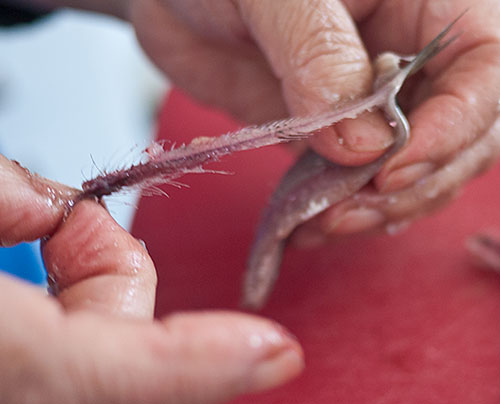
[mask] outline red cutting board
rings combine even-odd
[[[357,237],[340,241],[320,249],[305,251],[287,249],[281,275],[269,304],[261,314],[274,319],[289,328],[303,344],[306,357],[306,369],[302,376],[286,386],[268,393],[237,399],[235,403],[329,404],[334,403],[434,404],[453,403],[500,404],[500,275],[478,269],[469,262],[463,245],[467,236],[485,228],[500,227],[500,166],[496,166],[492,171],[469,184],[460,198],[442,211],[415,224],[403,233],[395,236]],[[191,175],[182,179],[190,188],[164,187],[171,197],[145,197],[141,200],[133,231],[135,236],[145,241],[159,272],[157,315],[163,315],[175,310],[223,308],[236,310],[247,253],[260,212],[275,185],[292,159],[283,147],[273,147],[227,157],[212,167],[232,172],[228,175],[212,174]],[[160,137],[182,143],[198,136],[214,136],[236,128],[237,124],[218,112],[200,107],[174,89],[162,111],[159,128]]]

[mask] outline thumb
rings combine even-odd
[[[372,87],[372,68],[367,54],[351,17],[340,0],[274,0],[238,0],[240,12],[250,31],[266,56],[275,74],[281,81],[285,100],[291,113],[295,115],[325,111],[330,106],[340,101],[369,94]],[[325,130],[311,141],[316,151],[328,158],[340,163],[356,165],[366,163],[376,157],[393,142],[391,132],[380,113],[366,113],[355,120],[347,120]]]
[[[125,319],[83,310],[68,312],[61,310],[55,299],[48,298],[38,289],[0,274],[0,307],[10,307],[0,314],[0,403],[88,403],[99,404],[166,403],[203,404],[224,402],[238,395],[267,389],[280,385],[300,373],[303,366],[303,358],[300,346],[283,328],[273,322],[250,315],[226,312],[186,313],[172,315],[158,321]]]
[[[107,319],[91,313],[79,312],[68,316],[69,324],[63,337],[71,346],[60,362],[70,364],[70,368],[77,371],[77,379],[57,380],[55,396],[69,398],[57,402],[80,402],[74,398],[80,392],[87,392],[86,402],[98,403],[191,403],[201,404],[225,402],[239,395],[260,391],[280,385],[300,373],[303,366],[302,352],[297,342],[293,339],[276,324],[253,316],[226,312],[179,314],[173,315],[154,323],[138,323]]]

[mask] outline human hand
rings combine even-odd
[[[147,0],[132,2],[132,17],[139,39],[148,53],[173,81],[203,101],[223,107],[242,119],[253,122],[262,122],[291,114],[306,114],[323,110],[340,99],[363,96],[371,91],[372,73],[368,55],[373,56],[387,50],[408,54],[415,54],[445,26],[470,6],[465,0],[367,2],[323,0],[280,0],[271,2],[262,0],[188,0],[183,2]],[[467,179],[492,162],[498,153],[498,148],[493,147],[472,165],[456,171],[461,177],[439,175],[432,197],[415,198],[416,185],[460,157],[460,152],[498,132],[493,125],[496,118],[500,93],[500,30],[497,23],[500,13],[500,6],[496,0],[487,0],[474,5],[457,24],[465,34],[427,65],[419,76],[408,85],[399,100],[410,118],[412,137],[409,146],[388,162],[376,178],[374,187],[362,191],[358,196],[332,208],[298,230],[294,238],[298,244],[322,243],[330,234],[355,232],[405,222],[435,209],[453,197]],[[327,158],[342,164],[359,165],[374,159],[391,143],[392,133],[379,113],[368,113],[355,120],[348,120],[324,131],[311,140],[312,147]],[[361,204],[370,196],[382,194],[378,203]]]
[[[152,321],[156,280],[155,268],[143,246],[115,223],[103,207],[91,201],[84,201],[77,204],[65,220],[68,204],[80,192],[31,174],[15,163],[0,155],[0,245],[9,245],[50,235],[43,248],[44,259],[56,296],[47,296],[40,290],[0,274],[0,394],[3,401],[11,403],[48,403],[61,402],[84,403],[178,403],[220,403],[237,395],[269,388],[282,383],[299,373],[303,365],[300,347],[279,325],[253,316],[223,312],[171,315],[157,321]]]

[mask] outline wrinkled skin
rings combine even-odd
[[[0,162],[0,239],[4,245],[51,235],[43,251],[50,275],[61,286],[57,298],[47,298],[41,292],[1,275],[1,305],[10,309],[0,315],[0,391],[5,402],[33,402],[33,397],[46,402],[166,402],[207,403],[224,401],[235,395],[277,385],[300,371],[302,364],[299,346],[273,324],[251,317],[221,313],[173,316],[157,322],[151,322],[155,283],[154,266],[141,245],[115,224],[100,205],[87,201],[77,205],[65,223],[61,223],[73,191],[32,177],[16,165],[2,158]],[[174,82],[204,102],[223,107],[247,122],[262,122],[292,114],[306,114],[325,109],[339,98],[363,96],[372,88],[371,56],[386,50],[409,54],[416,52],[442,28],[471,4],[465,0],[404,1],[348,0],[137,0],[104,2],[91,0],[32,0],[40,4],[77,6],[116,14],[133,22],[139,39],[147,53]],[[411,218],[445,203],[463,184],[464,179],[447,182],[450,176],[437,176],[436,198],[413,198],[418,180],[432,175],[440,167],[484,137],[498,115],[500,91],[500,5],[497,0],[477,1],[458,25],[466,33],[445,52],[432,61],[401,100],[412,126],[411,144],[391,159],[377,175],[371,194],[399,192],[399,203],[360,211],[353,200],[332,208],[296,232],[295,243],[302,245],[320,244],[332,235],[381,228],[402,216]],[[380,113],[372,113],[330,128],[309,143],[315,150],[336,163],[362,165],[382,154],[391,142],[391,132]],[[495,159],[498,148],[484,149],[476,163],[459,167],[465,179]],[[249,334],[264,344],[249,350]]]
[[[306,114],[324,110],[339,97],[361,96],[370,92],[373,77],[370,57],[386,50],[407,54],[415,54],[445,26],[469,6],[470,2],[464,0],[410,1],[386,1],[280,0],[271,2],[264,0],[189,0],[181,2],[170,0],[132,2],[132,19],[143,47],[158,65],[175,83],[203,101],[225,108],[247,122],[262,122],[293,114]],[[477,2],[456,25],[464,34],[445,52],[429,63],[400,99],[412,126],[412,139],[410,145],[386,164],[375,179],[375,191],[388,193],[414,186],[419,180],[430,175],[487,132],[498,115],[498,101],[500,96],[500,5],[496,0]],[[297,231],[293,241],[298,245],[318,245],[333,235],[385,228],[388,224],[409,220],[444,204],[443,197],[433,200],[399,201],[406,206],[403,218],[400,207],[346,211],[342,206],[334,207]],[[318,153],[337,163],[353,165],[363,164],[379,156],[391,141],[391,132],[380,113],[372,113],[355,120],[342,122],[309,142]],[[455,193],[448,193],[447,200]]]
[[[297,342],[279,326],[270,321],[242,314],[218,312],[194,314],[182,313],[153,321],[156,278],[154,265],[142,244],[117,225],[101,205],[88,200],[77,204],[64,221],[68,208],[78,191],[33,175],[0,154],[0,241],[3,246],[51,235],[50,239],[44,243],[43,254],[50,279],[57,285],[57,297],[49,296],[42,290],[0,274],[0,357],[0,401],[7,403],[211,403],[222,402],[240,394],[266,389],[282,383],[299,373],[302,367],[302,354]]]

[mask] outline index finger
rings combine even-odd
[[[18,163],[0,155],[0,246],[8,246],[24,241],[32,241],[51,234],[55,231],[63,218],[69,203],[77,195],[78,190],[48,180],[30,172]]]
[[[92,201],[87,200],[78,203],[58,230],[43,247],[42,251],[50,282],[58,299],[66,310],[88,310],[120,317],[152,318],[153,314],[157,279],[154,265],[145,248],[133,237],[116,223],[103,206]]]
[[[119,316],[151,318],[153,313],[156,282],[155,268],[144,247],[116,223],[105,209],[98,204],[90,201],[84,201],[77,204],[68,215],[70,205],[81,191],[56,183],[31,173],[19,164],[0,155],[0,239],[0,246],[12,245],[24,241],[30,241],[45,237],[51,237],[45,244],[43,255],[49,277],[57,286],[57,298],[66,310],[78,310],[85,309]]]

